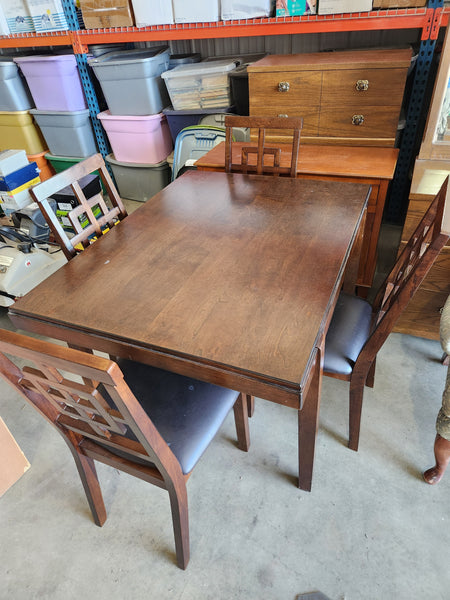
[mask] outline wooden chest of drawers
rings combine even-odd
[[[408,68],[411,61],[411,49],[394,50],[368,50],[268,56],[248,66],[249,80],[249,99],[250,115],[261,116],[302,116],[304,120],[301,142],[306,143],[388,146],[394,146]],[[271,140],[284,141],[279,132],[272,132]]]

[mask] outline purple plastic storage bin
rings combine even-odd
[[[36,106],[37,110],[62,111],[75,111],[85,109],[87,106],[80,79],[75,56],[71,55],[62,55],[48,56],[34,55],[36,56],[18,57],[14,58],[25,77]]]
[[[149,163],[154,164],[164,161],[173,149],[172,140],[166,117],[161,113],[153,115],[137,116],[111,115],[109,110],[97,115],[106,132],[116,160],[123,162],[138,163]]]

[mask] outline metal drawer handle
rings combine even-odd
[[[287,114],[278,114],[278,117],[281,118],[288,118],[289,115]]]
[[[364,122],[364,115],[353,115],[352,120],[352,124],[358,126],[363,124]]]
[[[357,91],[367,91],[369,87],[369,82],[370,81],[361,79],[362,80],[357,80],[356,84],[355,86]]]
[[[278,87],[278,91],[281,92],[285,92],[289,91],[290,87],[290,86],[289,82],[279,82]]]

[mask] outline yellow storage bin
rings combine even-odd
[[[29,111],[0,111],[0,151],[11,149],[24,149],[27,154],[35,154],[40,153],[48,148],[39,128],[35,123]]]

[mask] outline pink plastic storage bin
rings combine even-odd
[[[25,77],[36,106],[37,110],[62,111],[75,111],[85,109],[87,106],[80,79],[75,56],[71,55],[62,55],[48,56],[34,55],[36,56],[18,57],[14,58]]]
[[[109,110],[97,115],[106,131],[109,140],[116,160],[123,162],[146,163],[154,164],[165,160],[173,148],[172,140],[166,117],[161,113],[153,115],[135,116],[111,115]]]

